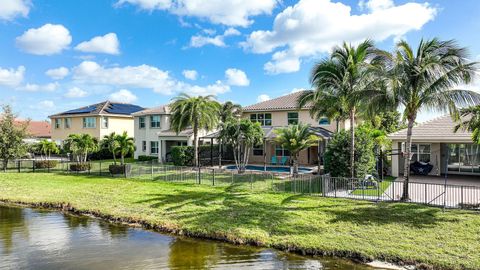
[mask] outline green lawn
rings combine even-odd
[[[67,203],[79,210],[131,221],[138,221],[174,232],[223,239],[238,243],[255,243],[276,248],[294,250],[304,250],[310,253],[318,252],[341,255],[360,254],[369,258],[382,258],[395,261],[399,260],[421,262],[441,268],[462,269],[480,269],[480,216],[478,212],[451,210],[443,213],[441,209],[412,204],[374,203],[364,201],[314,197],[282,193],[256,192],[235,189],[230,186],[214,187],[203,185],[172,183],[157,181],[99,177],[79,175],[9,173],[0,175],[0,200],[30,203]]]
[[[371,189],[357,189],[355,190],[350,194],[355,195],[376,196],[381,196],[390,185],[396,178],[395,177],[387,176],[386,176],[382,182],[380,182],[378,190],[377,188]]]

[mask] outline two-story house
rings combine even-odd
[[[330,138],[337,128],[337,124],[331,121],[326,117],[317,120],[311,117],[309,110],[312,105],[307,105],[301,109],[297,109],[297,100],[302,92],[300,91],[244,107],[242,117],[249,119],[254,122],[259,122],[264,130],[265,134],[264,145],[254,148],[248,160],[252,163],[276,163],[277,165],[288,159],[289,155],[288,151],[275,143],[274,139],[276,136],[275,130],[279,128],[298,123],[309,124],[312,132],[320,138],[318,145],[310,147],[309,149],[300,152],[298,162],[303,165],[318,165],[327,142]],[[350,129],[349,121],[341,121],[338,127],[340,129]]]
[[[49,116],[51,120],[51,139],[60,144],[71,134],[89,134],[97,139],[101,139],[105,136],[113,132],[120,134],[126,131],[129,136],[134,136],[134,120],[132,114],[145,108],[135,105],[105,101],[100,103],[87,106],[67,111]]]
[[[189,146],[193,145],[193,129],[187,129],[177,134],[170,126],[171,115],[168,105],[160,106],[140,111],[133,114],[134,118],[134,134],[136,149],[134,156],[136,159],[140,156],[156,156],[160,162],[170,161],[171,149],[174,146]],[[199,131],[199,137],[203,136],[207,133],[204,131]]]

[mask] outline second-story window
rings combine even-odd
[[[65,120],[64,125],[66,129],[72,128],[71,127],[71,118],[65,118]]]
[[[326,117],[321,117],[319,120],[319,125],[328,125],[330,124],[330,120]]]
[[[84,117],[83,120],[83,128],[96,128],[96,118],[94,117]]]
[[[139,117],[139,128],[141,129],[145,128],[146,124],[145,126],[145,117]]]
[[[257,122],[261,124],[259,125],[266,126],[271,126],[272,124],[272,117],[271,113],[254,113],[250,115],[250,120],[253,122]]]
[[[108,119],[109,121],[108,117],[103,117],[101,118],[102,124],[102,128],[106,129],[107,127],[108,129],[109,124]]]
[[[150,116],[150,127],[153,128],[160,128],[160,115],[154,115]]]
[[[56,118],[55,121],[55,129],[59,129],[61,126],[61,120],[63,119],[59,118]]]
[[[299,121],[299,119],[298,112],[288,112],[287,117],[288,126],[289,125],[297,125]]]

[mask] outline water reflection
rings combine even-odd
[[[185,238],[174,237],[144,230],[113,224],[88,217],[66,215],[56,212],[0,206],[0,269],[109,269],[253,269],[356,269],[361,270],[372,269],[361,265],[357,265],[343,260],[325,259],[320,260],[283,253],[268,249],[262,249],[251,247],[235,246],[223,243]]]

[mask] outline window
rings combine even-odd
[[[158,154],[158,141],[151,141],[150,144],[150,153],[153,154]]]
[[[412,144],[411,149],[412,157],[411,162],[413,162],[417,161],[426,163],[430,162],[431,146],[430,144]]]
[[[253,151],[253,155],[256,156],[262,156],[264,155],[264,151],[263,150],[264,146],[262,144],[260,145],[254,146]]]
[[[290,156],[290,155],[289,151],[280,146],[276,146],[275,153],[276,156]]]
[[[146,152],[147,148],[147,146],[146,141],[142,141],[142,152]]]
[[[101,119],[102,123],[101,127],[102,125],[102,129],[103,127],[104,129],[108,128],[108,117],[102,117]]]
[[[321,117],[319,120],[319,125],[330,125],[330,120],[326,117]]]
[[[449,144],[447,149],[445,149],[448,163],[448,171],[453,172],[471,173],[478,174],[480,173],[480,145],[474,144]]]
[[[66,129],[72,128],[71,127],[71,118],[65,118],[65,120],[64,125]]]
[[[61,119],[60,118],[56,118],[55,121],[55,129],[59,129],[61,126]]]
[[[84,117],[83,120],[83,128],[96,128],[96,118],[94,117]]]
[[[287,117],[288,126],[289,125],[297,125],[299,121],[298,118],[298,112],[288,112]]]
[[[160,128],[160,115],[154,115],[150,116],[150,127],[153,128]]]
[[[145,128],[146,124],[145,126],[145,117],[139,117],[139,127],[140,129]]]
[[[252,122],[256,122],[260,123],[261,126],[271,126],[272,124],[272,118],[271,113],[256,113],[250,115],[250,119]]]

